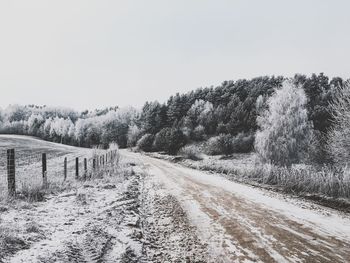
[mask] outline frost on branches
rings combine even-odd
[[[349,81],[342,87],[338,88],[333,104],[331,106],[331,110],[333,114],[334,121],[334,125],[329,134],[329,145],[328,149],[331,154],[334,161],[339,165],[344,165],[348,166],[350,158],[350,110],[350,85]]]
[[[276,90],[274,94],[267,101],[268,108],[257,118],[259,129],[256,135],[255,146],[256,150],[263,161],[278,165],[287,166],[301,161],[305,155],[312,137],[312,125],[308,119],[306,106],[307,100],[304,90],[296,86],[291,81],[286,81],[281,88]]]

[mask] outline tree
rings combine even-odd
[[[41,126],[46,122],[42,116],[42,115],[32,113],[28,120],[27,124],[28,126],[28,134],[31,135],[38,136],[40,131]]]
[[[343,87],[338,87],[335,98],[331,106],[334,122],[333,128],[330,131],[328,137],[329,139],[328,150],[336,163],[340,165],[348,165],[350,161],[350,82],[348,81]]]
[[[309,121],[306,107],[307,99],[303,89],[293,84],[289,81],[284,81],[282,88],[276,90],[274,94],[267,100],[268,109],[264,111],[262,115],[258,116],[257,121],[259,128],[256,134],[255,145],[255,149],[263,161],[272,163],[278,165],[288,166],[301,161],[308,149],[308,145],[312,138],[312,125]]]
[[[159,131],[166,126],[167,119],[166,112],[166,106],[162,105],[158,102],[153,102],[149,103],[147,101],[143,107],[142,112],[140,118],[140,120],[142,124],[142,129],[147,133],[155,134]]]
[[[150,134],[146,134],[142,136],[137,143],[137,147],[141,150],[147,152],[149,152],[153,150],[153,147],[154,135]]]
[[[170,154],[176,154],[179,149],[186,144],[186,137],[183,133],[179,128],[174,127],[172,128],[165,128],[160,131],[155,137],[154,144],[154,149],[158,151],[164,151]]]
[[[142,135],[142,131],[137,125],[133,124],[134,125],[129,126],[127,136],[127,145],[128,147],[132,147],[136,146],[137,141],[139,140]]]
[[[154,150],[159,151],[167,151],[167,149],[169,145],[169,141],[171,130],[171,128],[164,128],[156,134],[155,137],[153,146]]]

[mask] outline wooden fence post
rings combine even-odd
[[[8,195],[11,196],[15,196],[16,194],[16,189],[15,170],[15,150],[13,149],[8,149],[7,152],[7,162],[8,188]]]
[[[64,181],[66,181],[67,177],[67,157],[65,157],[64,160]]]
[[[106,165],[108,162],[108,153],[107,152],[105,157],[106,159]]]
[[[87,174],[87,158],[84,158],[84,180],[86,180]]]
[[[96,168],[96,159],[94,157],[93,162],[93,170],[97,169]]]
[[[103,154],[102,159],[102,163],[104,167],[105,164],[105,159]]]
[[[42,153],[42,170],[43,184],[43,188],[47,188],[47,164],[46,153]]]
[[[79,159],[80,158],[76,157],[76,166],[75,164],[76,168],[76,174],[75,175],[76,179],[79,179]]]

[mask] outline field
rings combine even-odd
[[[91,158],[94,152],[90,149],[75,147],[43,141],[33,137],[13,135],[0,135],[0,200],[4,199],[7,195],[7,149],[15,149],[16,183],[16,189],[20,194],[31,189],[36,189],[41,187],[43,183],[42,172],[42,154],[46,152],[47,158],[47,174],[48,182],[51,187],[55,185],[58,186],[63,183],[64,177],[64,158],[67,157],[67,182],[74,180],[75,174],[75,158],[77,157],[81,158],[79,166],[81,172],[83,168],[83,163],[82,158]],[[91,163],[89,163],[89,168],[91,168]]]

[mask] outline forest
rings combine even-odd
[[[271,135],[264,133],[270,127],[262,127],[268,125],[269,119],[273,114],[269,113],[264,117],[273,103],[272,99],[285,82],[301,90],[303,94],[296,94],[294,99],[290,94],[283,95],[286,99],[285,104],[297,112],[289,112],[290,118],[285,114],[280,119],[289,118],[289,122],[299,123],[303,121],[307,123],[301,132],[303,137],[310,133],[307,143],[309,147],[307,152],[308,160],[323,163],[334,160],[327,151],[330,133],[334,132],[335,116],[334,102],[338,97],[338,92],[346,87],[345,80],[339,77],[330,78],[322,73],[308,76],[298,74],[289,79],[282,76],[266,76],[254,78],[249,80],[225,81],[220,86],[200,88],[184,94],[176,94],[170,97],[164,104],[157,101],[145,103],[142,109],[113,107],[80,112],[67,108],[31,105],[11,105],[0,111],[0,132],[4,134],[16,134],[37,136],[45,140],[83,147],[90,147],[98,145],[106,146],[111,142],[116,142],[121,148],[137,146],[142,151],[161,151],[171,154],[175,154],[185,145],[195,143],[205,143],[207,154],[231,154],[236,152],[244,153],[272,146],[262,145],[259,141],[267,142]],[[282,164],[297,162],[304,157],[288,156],[289,161]],[[281,98],[277,98],[277,104],[282,105],[277,111],[283,111],[285,106],[280,103]],[[267,158],[274,163],[274,158],[261,154],[261,158]],[[295,106],[290,105],[290,99],[296,102]],[[297,102],[298,98],[305,96],[304,100]],[[305,116],[300,115],[299,111],[303,111]],[[286,148],[290,146],[285,142]]]

